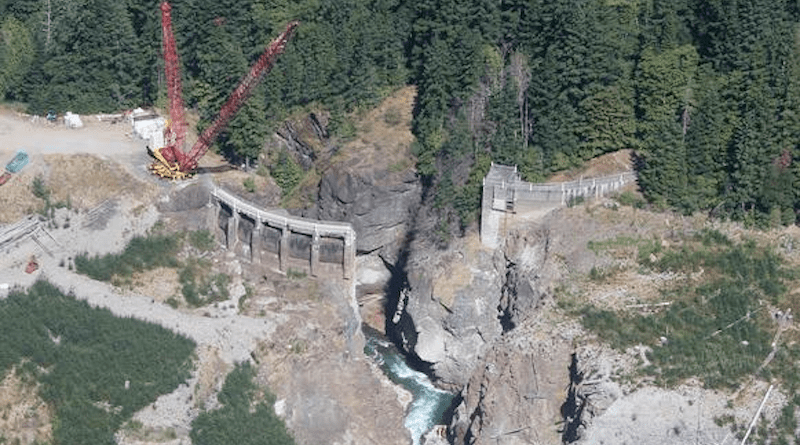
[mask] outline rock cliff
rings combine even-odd
[[[562,434],[554,426],[562,417],[562,408],[566,397],[564,391],[569,382],[568,366],[571,349],[570,341],[574,331],[570,324],[551,316],[548,303],[552,302],[549,286],[558,273],[557,265],[549,260],[550,232],[544,225],[513,233],[508,238],[504,247],[494,253],[502,259],[500,270],[504,271],[495,317],[502,331],[477,359],[468,381],[461,391],[461,402],[455,411],[450,427],[451,437],[456,443],[485,444],[500,442],[505,444],[558,443]]]
[[[506,270],[506,263],[503,257],[482,248],[474,237],[456,241],[453,248],[443,251],[415,242],[410,252],[406,272],[407,283],[401,294],[392,321],[403,348],[409,354],[428,364],[442,386],[456,391],[466,384],[476,365],[478,359],[489,345],[503,332],[498,313]]]
[[[483,247],[474,234],[453,242],[451,248],[444,250],[433,249],[423,241],[412,243],[406,270],[408,284],[402,293],[393,321],[406,351],[430,365],[441,385],[451,389],[459,389],[467,384],[480,359],[494,342],[535,313],[536,308],[547,294],[547,275],[552,273],[547,268],[549,237],[546,228],[537,228],[525,233],[519,233],[509,238],[505,248],[492,251]]]
[[[395,173],[387,171],[370,172],[354,170],[343,165],[328,170],[321,180],[318,199],[312,215],[320,219],[351,222],[357,233],[357,250],[360,254],[369,253],[376,253],[391,263],[396,262],[397,256],[413,218],[413,213],[420,200],[421,192],[421,184],[413,169]]]
[[[269,287],[278,298],[263,296],[258,292],[248,300],[246,310],[257,313],[264,310],[281,314],[280,323],[275,331],[252,355],[258,365],[259,381],[272,390],[277,398],[275,406],[276,412],[283,418],[298,444],[305,445],[319,444],[344,445],[389,444],[406,445],[411,440],[403,424],[405,398],[364,352],[364,337],[358,312],[342,283],[332,282],[317,283],[307,279],[303,282],[288,281],[276,274],[268,274],[263,287]]]
[[[561,442],[561,434],[556,425],[562,416],[561,409],[566,396],[565,389],[568,382],[569,346],[562,337],[542,335],[543,323],[529,321],[499,338],[481,359],[465,388],[461,392],[462,401],[456,410],[450,427],[452,440],[459,444],[520,444],[541,443],[553,444]]]
[[[483,247],[474,233],[453,242],[447,250],[432,248],[423,241],[415,241],[408,252],[407,279],[392,320],[406,351],[427,364],[441,386],[460,392],[460,404],[456,407],[449,431],[452,443],[489,444],[558,443],[568,436],[577,438],[583,430],[583,420],[599,413],[619,395],[608,379],[596,381],[599,359],[583,352],[577,355],[572,341],[582,332],[579,323],[556,310],[553,286],[562,281],[571,270],[587,262],[586,242],[564,225],[564,218],[573,214],[566,210],[510,231],[503,245],[494,251]],[[579,366],[572,360],[579,355],[584,358]],[[586,375],[586,381],[577,378]]]

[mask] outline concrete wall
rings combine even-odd
[[[211,210],[217,236],[227,248],[257,264],[276,264],[281,271],[287,271],[291,268],[304,271],[314,276],[327,276],[340,275],[347,280],[353,280],[355,275],[355,231],[349,223],[319,221],[287,216],[281,212],[261,209],[219,188],[211,190]]]
[[[502,237],[502,228],[507,225],[509,216],[521,211],[543,209],[555,206],[563,206],[579,197],[588,198],[605,196],[636,180],[635,174],[631,172],[595,178],[580,179],[576,181],[556,183],[540,183],[536,184],[523,181],[515,167],[492,164],[490,171],[484,179],[481,215],[481,239],[483,244],[492,248],[498,247]]]

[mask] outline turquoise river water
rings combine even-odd
[[[406,415],[404,424],[411,434],[413,445],[418,445],[422,436],[435,425],[443,423],[445,413],[453,401],[453,394],[436,388],[426,374],[413,369],[405,362],[404,358],[390,342],[367,333],[365,353],[376,361],[390,380],[402,386],[412,394],[413,400],[409,406]]]

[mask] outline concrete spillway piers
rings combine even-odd
[[[277,265],[281,271],[286,272],[290,269],[297,269],[316,277],[321,277],[338,275],[347,280],[354,280],[355,275],[356,237],[355,231],[349,223],[313,220],[288,216],[281,211],[261,209],[243,200],[220,188],[215,188],[210,192],[211,200],[212,221],[215,221],[215,235],[222,240],[226,248],[250,260],[254,263],[266,266]]]

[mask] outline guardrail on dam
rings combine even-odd
[[[261,209],[220,188],[214,188],[210,192],[215,235],[222,239],[227,248],[250,259],[253,263],[262,264],[277,263],[281,271],[285,272],[292,268],[303,270],[314,276],[332,276],[339,275],[348,280],[353,280],[355,275],[356,237],[355,231],[349,223],[313,220],[289,216],[279,211]]]
[[[493,163],[488,174],[483,181],[483,190],[481,214],[481,242],[492,249],[498,247],[503,229],[509,216],[521,211],[552,208],[566,205],[576,198],[600,197],[615,191],[636,180],[635,173],[629,171],[620,174],[568,182],[552,183],[531,183],[522,181],[516,166],[504,166]]]

